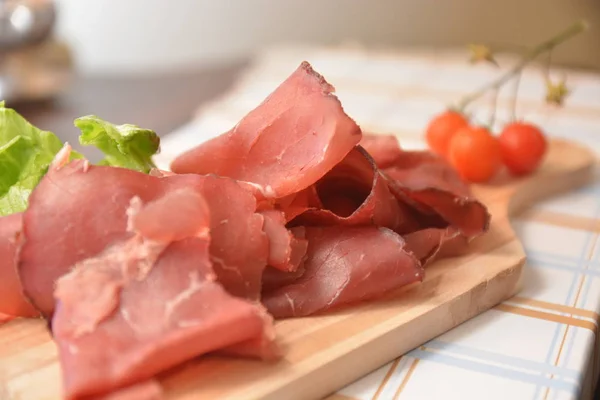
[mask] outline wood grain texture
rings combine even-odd
[[[437,261],[427,268],[425,282],[408,286],[377,301],[368,302],[319,316],[279,321],[276,327],[278,338],[285,349],[285,359],[275,363],[230,358],[200,357],[160,376],[169,400],[223,399],[301,400],[322,398],[390,361],[510,297],[518,291],[525,255],[522,247],[511,228],[508,217],[543,197],[569,190],[586,182],[591,176],[595,158],[587,149],[566,141],[552,140],[544,165],[534,175],[519,180],[504,175],[491,184],[474,187],[476,194],[488,207],[492,215],[491,231],[473,242],[471,252],[464,256]],[[54,345],[42,320],[17,320],[0,327],[0,398],[10,400],[61,400],[61,378]]]

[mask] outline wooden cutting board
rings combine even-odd
[[[302,400],[322,398],[390,361],[510,297],[518,291],[525,255],[521,245],[511,228],[507,217],[541,198],[582,185],[590,178],[595,158],[590,151],[571,142],[552,140],[544,165],[533,175],[523,179],[500,177],[495,183],[474,187],[475,193],[489,208],[492,215],[491,230],[472,244],[472,250],[468,255],[436,262],[427,269],[424,282],[406,287],[378,301],[373,301],[325,315],[277,322],[276,328],[279,341],[285,348],[285,359],[274,363],[229,358],[205,357],[186,364],[160,376],[168,399],[179,400],[222,399]],[[45,322],[38,320],[17,320],[0,327],[0,400],[61,400],[61,377],[55,346],[46,330]]]

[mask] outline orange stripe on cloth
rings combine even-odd
[[[505,312],[529,317],[564,324],[570,326],[574,326],[589,329],[596,335],[597,327],[595,323],[585,320],[578,319],[573,317],[563,316],[545,312],[504,304],[498,304],[494,309]]]
[[[394,395],[393,400],[398,400],[399,397],[402,392],[410,379],[410,378],[414,372],[419,361],[419,359],[414,359],[413,363],[410,366],[403,380]]]
[[[517,296],[516,296],[507,300],[508,302],[531,306],[545,309],[553,311],[575,315],[592,319],[598,323],[600,320],[600,315],[596,312],[579,308],[553,303],[538,300]]]
[[[377,400],[379,397],[385,386],[393,374],[399,363],[402,357],[395,359],[394,361],[387,372],[384,378],[380,384],[377,390],[372,398],[372,400]]]

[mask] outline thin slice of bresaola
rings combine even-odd
[[[422,280],[424,272],[418,259],[405,249],[405,243],[399,235],[386,228],[368,227],[314,227],[306,229],[306,237],[309,243],[306,260],[304,264],[305,272],[299,279],[290,284],[263,295],[263,302],[270,313],[276,318],[299,317],[309,315],[342,305],[379,297],[391,290]]]
[[[18,268],[24,291],[33,304],[47,317],[51,316],[54,309],[53,287],[55,281],[78,262],[97,255],[110,245],[129,237],[126,212],[131,198],[137,195],[144,204],[181,187],[203,187],[202,192],[209,201],[214,218],[212,249],[217,262],[223,260],[225,264],[216,266],[219,277],[230,291],[240,296],[259,298],[261,277],[268,253],[266,238],[262,231],[263,217],[254,213],[256,202],[253,196],[230,179],[192,175],[152,176],[128,169],[104,166],[94,166],[83,160],[76,160],[64,165],[58,164],[51,168],[30,196],[28,209],[23,216],[23,229],[24,243],[21,248]],[[227,270],[232,266],[231,258],[237,263]],[[162,231],[158,225],[157,234]]]
[[[164,189],[159,178],[127,169],[103,166],[90,166],[86,160],[75,160],[68,164],[55,168],[51,168],[32,193],[29,199],[29,206],[23,216],[23,229],[24,241],[20,253],[19,272],[25,293],[35,306],[46,316],[51,316],[54,309],[53,287],[55,281],[77,263],[102,252],[106,247],[132,235],[127,230],[127,217],[126,212],[131,198],[137,195],[144,203],[164,194]]]
[[[427,228],[410,233],[403,236],[406,243],[407,250],[412,252],[421,262],[424,268],[436,259],[458,256],[466,253],[468,249],[469,238],[461,234],[459,230],[453,227],[445,228]]]
[[[275,210],[267,210],[260,212],[264,219],[263,229],[268,238],[269,244],[269,252],[268,265],[284,271],[295,271],[306,253],[307,246],[307,242],[303,237],[304,233],[303,229],[297,232],[301,235],[294,235],[294,233],[286,228],[285,214],[281,211]]]
[[[449,164],[440,157],[425,151],[406,151],[394,162],[394,166],[386,168],[383,172],[387,179],[391,190],[399,200],[415,208],[426,216],[437,216],[451,226],[456,228],[464,235],[468,237],[475,237],[488,230],[491,217],[486,207],[473,196],[469,187]]]
[[[269,239],[263,230],[264,222],[264,216],[256,212],[257,204],[253,194],[241,186],[233,179],[211,175],[201,176],[187,175],[187,177],[196,182],[208,204],[211,212],[211,243],[210,250],[211,260],[219,281],[228,292],[237,296],[258,301],[260,297],[262,274],[269,256]]]
[[[372,225],[389,228],[393,230],[407,232],[416,227],[409,208],[404,203],[400,203],[390,191],[385,178],[381,175],[372,158],[358,145],[338,164],[321,179],[316,184],[317,193],[323,205],[323,209],[311,208],[301,214],[292,221],[292,225],[329,226],[333,225],[354,226],[361,226]]]
[[[298,280],[306,271],[304,265],[305,259],[300,264],[295,271],[284,271],[270,267],[266,268],[263,274],[263,278],[262,285],[263,294],[288,285]]]
[[[278,269],[268,265],[263,272],[262,281],[262,292],[265,293],[289,284],[295,281],[303,275],[305,271],[304,264],[306,260],[308,247],[308,242],[306,239],[306,228],[302,226],[290,228],[290,233],[294,236],[295,240],[292,244],[290,263],[291,268],[287,270]]]
[[[401,148],[396,136],[391,134],[378,134],[368,133],[364,132],[360,144],[374,160],[378,168],[382,169],[393,166],[394,162],[401,156],[403,151]]]
[[[215,352],[216,355],[221,355],[259,359],[266,361],[274,361],[280,359],[283,355],[282,349],[276,339],[276,334],[275,329],[272,323],[272,317],[268,314],[266,309],[259,303],[254,303],[257,307],[258,312],[261,313],[266,321],[260,334],[248,340],[242,341],[226,347]]]
[[[19,248],[19,237],[22,227],[22,213],[17,213],[8,216],[0,217],[0,323],[3,321],[1,315],[5,315],[7,320],[14,317],[32,317],[40,315],[37,311],[26,298],[18,275],[17,266],[17,260]]]
[[[306,62],[304,62],[257,107],[249,113],[231,130],[180,155],[171,163],[171,170],[177,173],[214,174],[252,183],[265,198],[280,198],[301,191],[314,183],[345,157],[361,139],[361,131],[357,124],[345,113],[338,98],[333,94],[334,88]]]
[[[258,304],[234,297],[227,293],[218,282],[210,264],[209,245],[209,211],[197,189],[188,188],[181,191],[169,193],[146,206],[129,208],[130,228],[143,227],[131,237],[111,246],[96,257],[84,261],[58,280],[55,294],[58,302],[52,325],[62,367],[66,399],[72,399],[101,394],[146,380],[158,373],[196,356],[262,337],[266,329],[272,329],[269,317]],[[157,239],[145,218],[162,224],[167,232]],[[191,212],[197,215],[193,219],[196,226],[189,222],[174,224],[170,220],[181,221],[178,214],[187,215]],[[179,204],[191,204],[196,210],[187,207],[178,209]],[[152,238],[143,237],[149,232]]]
[[[273,202],[270,208],[274,208],[283,211],[287,223],[292,220],[297,216],[301,214],[305,211],[312,208],[319,209],[323,208],[323,205],[318,195],[317,190],[315,185],[312,185],[307,188],[293,194],[277,200]]]
[[[230,295],[220,286],[211,272],[208,257],[208,243],[202,243],[202,239],[186,239],[170,245],[165,251],[143,281],[134,281],[122,289],[118,311],[97,325],[94,331],[77,337],[61,330],[61,322],[69,318],[69,314],[63,314],[59,303],[53,322],[54,335],[58,345],[68,398],[75,398],[127,385],[150,377],[193,357],[261,336],[266,322],[256,305]]]

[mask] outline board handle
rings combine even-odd
[[[532,174],[522,177],[516,177],[509,175],[507,171],[503,171],[493,182],[483,185],[474,185],[473,190],[476,197],[495,203],[506,202],[505,209],[508,215],[515,215],[529,208],[532,204],[549,197],[575,189],[584,185],[592,180],[596,157],[592,150],[580,144],[569,140],[552,138],[548,143],[548,149],[542,165]]]

